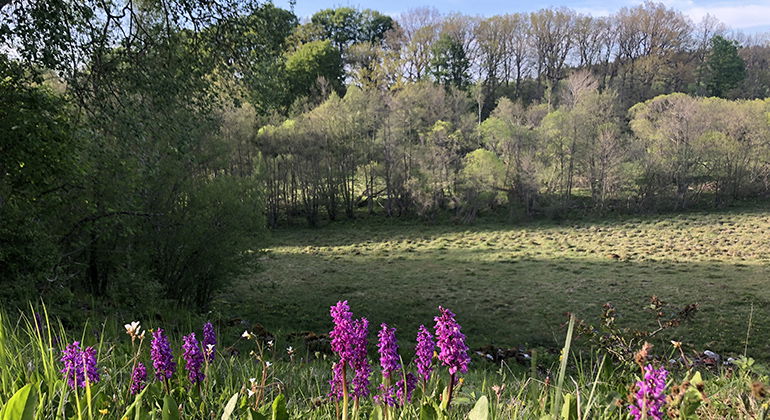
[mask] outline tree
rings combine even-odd
[[[462,220],[466,223],[472,222],[481,210],[492,208],[499,202],[502,190],[502,183],[505,178],[505,169],[503,163],[492,151],[484,149],[477,149],[465,155],[462,168],[458,176],[458,191],[461,200],[460,213]]]
[[[643,143],[649,159],[646,178],[655,185],[651,191],[656,192],[657,188],[667,189],[672,183],[675,187],[676,208],[681,209],[686,207],[690,189],[698,177],[699,163],[701,159],[697,139],[707,127],[695,121],[698,116],[697,101],[683,93],[660,96],[634,106],[629,111],[632,118],[630,126],[634,133]]]
[[[318,79],[323,79],[335,91],[339,93],[343,92],[343,74],[342,61],[338,51],[332,46],[330,41],[312,41],[301,45],[294,51],[288,54],[286,58],[285,66],[291,101],[304,97],[311,97],[316,98],[316,103],[324,99],[329,92],[319,91]]]
[[[246,145],[248,139],[233,139],[244,130],[223,131],[223,102],[242,102],[245,79],[239,51],[250,51],[243,44],[258,40],[262,51],[244,54],[258,69],[270,68],[280,55],[282,41],[268,35],[249,38],[244,29],[261,10],[253,2],[87,2],[60,0],[51,2],[14,0],[3,8],[1,43],[5,51],[12,50],[23,77],[18,86],[29,96],[29,87],[42,83],[43,74],[64,93],[60,102],[37,92],[38,131],[25,131],[33,138],[19,144],[29,148],[42,141],[50,149],[29,163],[41,163],[43,172],[58,173],[52,168],[63,164],[62,175],[40,201],[62,200],[46,211],[36,211],[39,223],[55,241],[56,247],[43,246],[44,241],[35,241],[36,248],[48,253],[35,276],[49,279],[46,289],[83,291],[132,305],[156,303],[158,298],[169,297],[187,305],[204,308],[214,292],[243,267],[244,252],[258,244],[262,230],[261,187],[245,163],[232,160],[228,144]],[[71,124],[76,138],[60,160],[55,151],[66,139],[60,132]],[[30,105],[23,100],[8,102],[10,115],[24,115]],[[273,9],[269,16],[283,15],[282,22],[272,22],[281,27],[291,26],[290,17]],[[14,190],[7,203],[21,203],[26,192]],[[46,155],[58,162],[39,162]],[[59,118],[70,113],[78,119]],[[56,103],[56,112],[48,107],[48,103]],[[261,32],[260,24],[251,28]]]
[[[738,47],[736,42],[728,40],[719,35],[717,35],[711,38],[711,48],[706,61],[708,76],[706,83],[710,95],[721,97],[727,93],[730,89],[736,88],[746,76],[745,67],[745,63],[738,53]]]
[[[333,9],[324,9],[315,13],[311,18],[309,23],[300,28],[300,42],[324,40],[329,40],[338,51],[341,57],[346,57],[348,48],[356,43],[365,42],[378,44],[382,42],[386,33],[394,27],[393,19],[376,11],[366,9],[361,11],[348,7],[341,7]]]
[[[573,39],[575,19],[575,13],[567,9],[552,10],[548,9],[543,9],[530,15],[530,24],[531,38],[537,58],[538,83],[545,81],[547,101],[550,107],[554,105],[555,91],[558,81],[563,78],[563,70],[568,56],[573,46]]]
[[[1,295],[6,302],[38,298],[35,292],[52,284],[59,285],[63,283],[61,261],[62,248],[58,239],[69,227],[75,217],[69,211],[83,168],[77,158],[84,146],[77,134],[73,110],[62,95],[56,93],[48,86],[29,86],[20,75],[22,69],[17,69],[2,56],[0,60],[0,94],[3,98],[0,108],[0,175],[0,270]]]
[[[468,71],[470,68],[470,62],[466,56],[466,52],[462,44],[457,40],[447,34],[442,34],[433,46],[431,50],[432,56],[430,63],[430,70],[437,83],[447,87],[451,86],[462,89],[466,88],[469,83],[469,79]]]
[[[502,98],[490,117],[479,126],[479,130],[484,147],[498,156],[504,166],[504,175],[497,185],[506,193],[511,215],[520,207],[525,215],[531,215],[534,209],[539,187],[538,182],[539,170],[537,158],[538,140],[536,134],[531,127],[526,126],[525,109],[519,104],[515,104],[506,98]]]

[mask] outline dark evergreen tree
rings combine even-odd
[[[470,82],[470,78],[468,72],[470,68],[470,62],[467,56],[465,49],[461,43],[447,34],[442,34],[433,46],[431,50],[432,58],[430,62],[430,71],[437,83],[446,86],[453,86],[462,89],[466,88]]]
[[[746,77],[745,68],[745,63],[738,53],[738,43],[724,38],[718,35],[711,38],[711,50],[708,58],[706,62],[708,77],[706,82],[709,94],[713,96],[723,97],[727,91],[736,87]]]

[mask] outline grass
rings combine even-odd
[[[400,334],[412,337],[421,323],[429,325],[439,303],[455,310],[473,347],[486,345],[560,348],[569,311],[581,318],[595,321],[606,301],[618,307],[620,324],[649,326],[653,316],[645,308],[652,294],[678,307],[697,302],[701,308],[694,321],[661,338],[676,339],[699,351],[709,349],[725,355],[743,354],[751,305],[754,309],[747,353],[763,359],[770,351],[770,212],[759,209],[727,212],[616,218],[611,219],[509,224],[483,222],[473,226],[431,225],[412,221],[368,219],[334,223],[321,228],[293,228],[274,231],[272,245],[260,258],[261,272],[243,278],[221,298],[220,312],[242,316],[250,323],[259,322],[270,331],[329,331],[328,308],[339,299],[348,299],[355,312],[369,317],[373,325],[387,321],[398,327]]]
[[[181,356],[181,335],[200,330],[200,319],[172,323],[174,308],[157,308],[159,316],[142,319],[145,328],[168,327],[178,368],[167,392],[149,373],[150,384],[139,400],[127,393],[136,348],[122,329],[125,311],[103,319],[69,320],[67,325],[48,318],[39,329],[27,311],[17,318],[0,308],[0,411],[12,406],[12,396],[32,383],[36,419],[71,418],[173,418],[178,406],[184,419],[269,418],[272,400],[285,397],[288,419],[338,419],[336,404],[326,399],[334,356],[290,333],[299,331],[328,332],[331,326],[329,307],[340,299],[348,299],[356,317],[370,318],[369,358],[375,366],[371,387],[373,393],[380,382],[375,333],[382,321],[396,327],[405,367],[411,371],[412,345],[419,324],[432,325],[438,304],[453,309],[472,348],[488,345],[534,349],[526,366],[511,360],[493,363],[473,353],[471,367],[455,391],[451,409],[431,418],[459,419],[566,418],[629,419],[626,397],[641,371],[636,366],[619,363],[600,349],[573,339],[566,312],[596,323],[604,302],[613,302],[619,311],[618,323],[641,328],[651,327],[648,298],[654,294],[678,307],[697,302],[701,308],[695,320],[656,338],[653,364],[670,368],[667,394],[684,402],[673,407],[693,414],[670,418],[766,418],[768,411],[769,353],[770,245],[767,241],[770,213],[761,210],[588,220],[567,222],[483,223],[474,226],[430,225],[404,220],[361,219],[314,229],[295,228],[275,231],[271,248],[256,254],[262,270],[240,279],[213,304],[213,312],[204,315],[217,323],[219,337],[218,358],[207,370],[207,381],[200,387],[190,385]],[[97,349],[102,380],[87,391],[70,391],[60,374],[60,350],[74,339]],[[675,352],[667,339],[683,340],[691,354],[708,348],[725,356],[743,354],[749,322],[747,355],[730,365],[666,364]],[[447,382],[446,367],[438,367],[424,394],[418,390],[412,403],[396,411],[398,419],[422,418],[421,411],[437,405]],[[381,418],[371,398],[361,402],[360,419]],[[267,385],[259,402],[248,392],[252,378]],[[265,337],[264,330],[274,333],[266,339],[240,339],[243,328]],[[147,341],[137,358],[151,368]],[[678,386],[686,381],[695,385],[696,371],[705,381],[702,387]],[[250,415],[249,408],[256,406],[268,416]]]
[[[304,352],[289,356],[283,347],[288,343],[280,338],[271,343],[254,339],[240,339],[228,334],[219,335],[219,340],[227,345],[218,348],[217,357],[206,369],[206,380],[199,386],[190,385],[181,355],[179,334],[170,337],[178,369],[166,388],[149,375],[147,387],[137,397],[128,393],[134,356],[151,368],[148,352],[149,343],[135,343],[109,319],[98,334],[89,334],[87,325],[82,333],[69,336],[60,323],[46,317],[38,324],[26,314],[15,320],[0,310],[0,358],[3,368],[0,372],[0,417],[25,420],[42,419],[178,418],[185,419],[309,419],[328,420],[339,418],[338,406],[326,398],[334,357]],[[451,406],[445,410],[438,405],[447,381],[446,368],[437,365],[430,381],[416,390],[412,402],[389,411],[392,419],[471,419],[478,420],[548,418],[553,419],[629,419],[625,398],[630,384],[637,380],[638,368],[613,364],[598,353],[576,354],[570,350],[570,336],[567,332],[561,358],[533,361],[531,373],[503,362],[497,365],[478,363],[476,356],[473,367],[456,386]],[[768,380],[766,368],[748,361],[725,370],[704,371],[705,384],[675,408],[697,410],[697,418],[711,419],[732,418],[764,418],[767,411],[762,396],[750,392],[752,382]],[[59,351],[74,338],[97,349],[100,380],[78,390],[71,390],[60,373]],[[382,419],[381,409],[368,397],[363,398],[352,419]],[[669,376],[668,391],[674,397],[681,388],[674,385],[693,377],[693,371],[676,370]],[[32,397],[20,399],[24,414],[19,407],[19,394],[31,388]],[[373,392],[379,382],[379,373],[376,368],[371,378]],[[273,401],[283,400],[286,408],[275,410]],[[374,343],[369,342],[370,358],[375,364]],[[229,344],[244,350],[238,354],[233,353]],[[414,370],[405,356],[406,370]],[[7,411],[19,409],[16,414]]]
[[[42,419],[153,419],[306,419],[329,420],[339,418],[338,405],[326,398],[334,355],[311,354],[306,348],[291,356],[284,350],[287,342],[278,336],[272,344],[255,338],[241,339],[227,333],[220,334],[216,360],[205,367],[206,379],[198,387],[188,381],[180,349],[181,334],[170,335],[178,370],[165,388],[149,374],[147,387],[137,397],[128,393],[134,357],[152,369],[147,343],[135,343],[111,320],[104,322],[99,333],[90,334],[86,325],[82,333],[69,335],[59,322],[46,317],[37,325],[31,316],[13,319],[0,309],[0,381],[0,417],[25,420]],[[411,403],[389,410],[391,419],[478,420],[515,419],[629,419],[625,397],[631,384],[638,380],[639,368],[614,363],[599,352],[575,352],[571,350],[571,336],[568,332],[563,339],[562,357],[533,358],[531,371],[503,362],[496,365],[480,363],[475,355],[472,367],[456,386],[451,406],[445,410],[438,405],[447,381],[447,370],[435,360],[435,369],[430,381],[416,390]],[[671,417],[681,419],[766,418],[767,398],[757,381],[768,383],[768,370],[759,364],[747,359],[728,368],[688,370],[674,368],[669,376],[667,393],[673,397],[688,389],[679,384],[703,374],[703,387],[691,387],[683,401],[671,407],[683,412],[689,410],[693,415]],[[83,389],[71,390],[61,374],[60,351],[68,342],[76,339],[97,349],[100,380]],[[362,399],[352,419],[382,419],[380,408],[368,397]],[[7,412],[19,406],[19,395],[31,387],[31,397],[21,402],[25,414]],[[375,392],[381,377],[376,367],[369,387]],[[376,365],[375,343],[369,341],[369,359]],[[283,400],[286,408],[275,410],[273,401]],[[407,371],[415,370],[403,351]],[[146,327],[156,328],[164,326],[152,321]],[[238,355],[232,351],[233,346],[241,350]]]

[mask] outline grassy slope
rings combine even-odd
[[[519,224],[480,224],[472,226],[433,226],[412,222],[365,220],[337,223],[320,229],[287,229],[274,232],[274,243],[262,261],[264,270],[240,281],[225,297],[227,313],[237,313],[272,330],[311,330],[320,332],[329,330],[328,307],[339,299],[348,299],[356,315],[368,316],[374,326],[386,321],[400,328],[402,340],[412,340],[419,323],[430,324],[437,305],[445,305],[456,312],[473,347],[487,344],[560,346],[564,333],[562,326],[567,310],[594,321],[605,302],[613,302],[620,312],[619,323],[648,323],[651,317],[643,308],[652,294],[675,305],[697,302],[702,307],[694,322],[678,330],[676,338],[699,348],[742,354],[750,308],[753,301],[754,317],[749,353],[759,358],[770,351],[770,213],[759,210],[725,213],[618,218],[610,221],[546,222]]]

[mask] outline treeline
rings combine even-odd
[[[335,94],[320,106],[280,124],[261,128],[258,139],[267,178],[268,219],[272,225],[302,217],[314,225],[323,217],[333,220],[341,216],[354,217],[358,208],[392,216],[412,214],[430,218],[448,210],[461,221],[473,221],[479,212],[507,209],[513,216],[556,215],[578,208],[588,211],[684,209],[696,200],[717,206],[748,197],[766,196],[770,189],[770,100],[729,100],[713,97],[699,98],[680,93],[659,96],[624,110],[613,90],[599,91],[598,81],[586,70],[573,73],[563,84],[559,108],[549,110],[547,103],[526,106],[503,97],[481,125],[471,111],[473,102],[463,91],[426,82],[410,84],[396,91],[350,88],[342,99]]]
[[[483,18],[456,14],[443,15],[430,8],[413,9],[393,19],[368,10],[361,11],[345,7],[320,11],[294,30],[288,42],[287,65],[291,71],[309,52],[324,49],[325,56],[338,56],[341,68],[330,65],[315,74],[342,95],[345,83],[363,88],[398,89],[410,83],[427,80],[467,90],[478,104],[480,117],[486,119],[500,97],[531,103],[545,102],[555,106],[560,98],[559,85],[575,68],[590,70],[598,80],[600,90],[614,89],[623,108],[662,94],[679,91],[693,95],[748,99],[763,98],[770,95],[769,49],[767,35],[747,36],[730,30],[709,14],[697,24],[678,11],[659,3],[648,2],[634,7],[626,7],[607,17],[583,15],[567,8],[545,9],[531,13],[516,13]]]
[[[479,18],[456,14],[442,15],[431,9],[415,9],[393,20],[374,12],[343,8],[320,11],[294,30],[288,43],[286,66],[292,68],[309,47],[323,46],[328,56],[339,56],[338,67],[305,78],[307,88],[290,98],[292,105],[275,111],[257,137],[267,183],[267,216],[271,226],[304,218],[313,226],[322,218],[353,217],[360,206],[372,213],[433,217],[446,210],[462,221],[472,221],[480,212],[504,209],[513,215],[562,214],[577,209],[590,212],[684,209],[697,200],[701,205],[721,206],[736,200],[767,195],[770,166],[767,103],[760,99],[770,96],[770,45],[760,36],[748,37],[732,32],[710,15],[696,24],[674,9],[650,1],[605,17],[585,16],[565,8]]]

